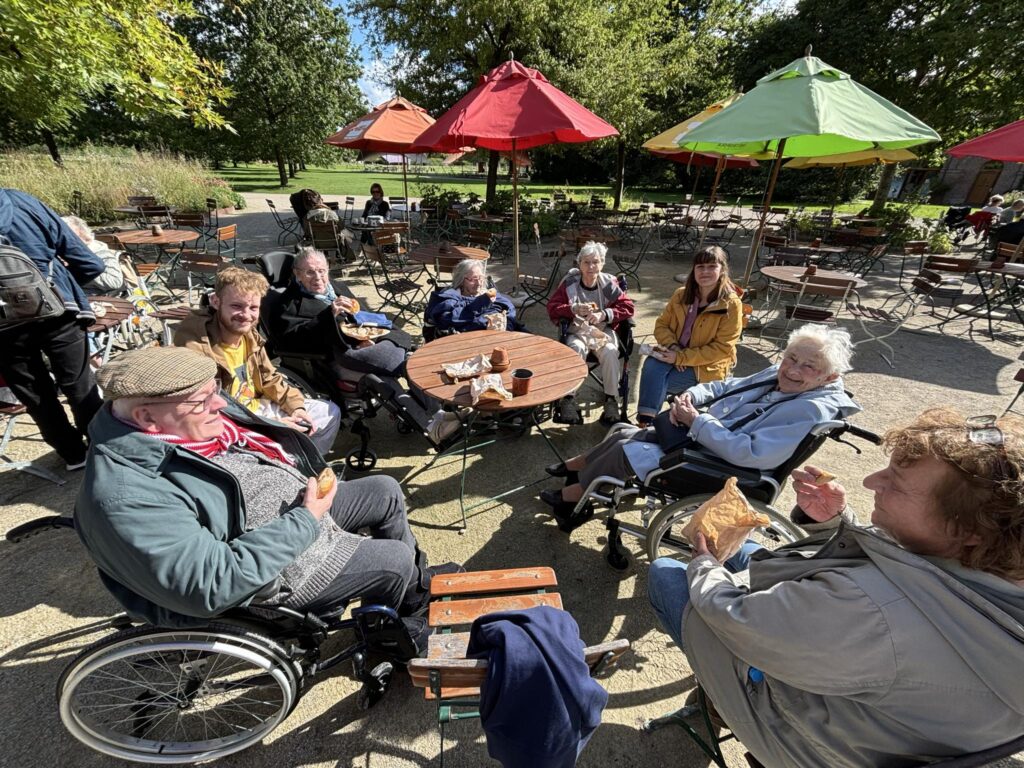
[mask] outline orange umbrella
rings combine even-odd
[[[368,152],[393,153],[401,154],[403,158],[403,180],[406,202],[409,207],[406,154],[414,140],[436,121],[425,110],[400,96],[396,96],[374,108],[371,112],[353,121],[325,140],[327,144],[344,148],[356,149]]]

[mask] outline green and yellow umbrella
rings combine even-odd
[[[773,152],[775,160],[765,197],[761,224],[754,236],[743,280],[744,284],[749,280],[782,157],[818,157],[865,150],[903,149],[938,140],[940,136],[926,124],[854,80],[847,74],[811,55],[809,46],[806,55],[760,79],[756,87],[685,134],[678,146],[689,151],[751,156],[765,152]]]

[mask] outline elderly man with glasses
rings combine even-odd
[[[654,561],[649,574],[649,596],[663,628],[684,651],[694,673],[723,720],[761,765],[805,768],[919,765],[1004,745],[1024,734],[1024,684],[1018,671],[1024,657],[1024,422],[1015,416],[965,418],[950,408],[928,410],[884,435],[889,464],[863,480],[875,497],[869,527],[858,526],[846,505],[846,490],[835,481],[821,482],[821,470],[811,465],[792,473],[797,506],[792,515],[810,536],[773,552],[745,547],[749,567],[737,574],[736,561],[722,563],[699,533],[689,565],[665,558]]]
[[[76,510],[76,526],[107,586],[129,614],[163,626],[177,626],[216,616],[233,607],[257,603],[319,612],[356,597],[397,609],[421,649],[428,633],[423,615],[427,605],[430,576],[460,569],[452,563],[430,569],[409,526],[400,484],[384,475],[343,482],[317,483],[327,466],[309,439],[301,432],[262,418],[223,395],[216,377],[217,365],[209,358],[186,348],[156,348],[127,353],[105,365],[97,376],[107,401],[90,427],[91,447]],[[367,528],[369,537],[355,533]]]

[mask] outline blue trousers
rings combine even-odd
[[[680,371],[673,364],[665,363],[649,355],[644,362],[639,383],[638,400],[638,415],[653,418],[662,408],[668,393],[679,393],[697,384],[696,374],[693,368],[687,367]]]
[[[664,557],[656,560],[651,564],[648,574],[648,597],[663,629],[682,650],[684,648],[682,636],[682,620],[684,611],[689,601],[689,589],[686,570],[687,564],[671,558]],[[724,565],[731,572],[738,573],[748,568],[751,556],[756,551],[762,547],[749,539]]]

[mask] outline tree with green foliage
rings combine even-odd
[[[40,134],[57,164],[61,162],[53,131],[68,127],[93,99],[108,95],[129,115],[163,114],[189,118],[194,124],[209,127],[225,127],[225,118],[216,110],[229,94],[220,81],[220,69],[210,61],[200,58],[171,26],[174,20],[194,14],[192,3],[182,0],[5,0],[0,18],[0,109],[6,122]]]
[[[262,0],[226,5],[216,0],[199,0],[196,4],[200,14],[182,21],[179,28],[203,55],[223,64],[234,96],[226,112],[238,132],[238,140],[229,140],[227,153],[208,147],[207,156],[236,159],[266,159],[276,161],[282,187],[288,184],[288,165],[332,158],[322,141],[347,121],[366,109],[356,84],[360,71],[350,42],[349,27],[341,9],[333,7],[328,0]]]
[[[737,82],[751,88],[758,78],[802,55],[806,44],[813,44],[813,53],[927,123],[941,135],[944,147],[1020,118],[1024,104],[1024,18],[1014,4],[985,0],[830,0],[799,0],[793,8],[764,15],[742,35],[733,60]],[[879,197],[888,190],[895,166],[887,166],[879,182]]]
[[[437,115],[455,103],[475,82],[478,77],[514,55],[519,60],[541,71],[551,82],[616,127],[621,135],[618,144],[616,202],[621,194],[625,149],[638,145],[663,123],[662,111],[680,91],[683,81],[712,81],[712,90],[729,90],[720,84],[722,68],[718,63],[723,31],[741,23],[757,0],[622,0],[609,3],[596,0],[505,0],[496,4],[488,0],[456,0],[441,10],[435,5],[406,0],[356,0],[354,9],[363,18],[376,48],[394,47],[398,51],[394,80],[404,94]],[[498,166],[498,153],[490,153],[487,198],[493,200]],[[674,104],[672,115],[678,121],[683,115]]]

